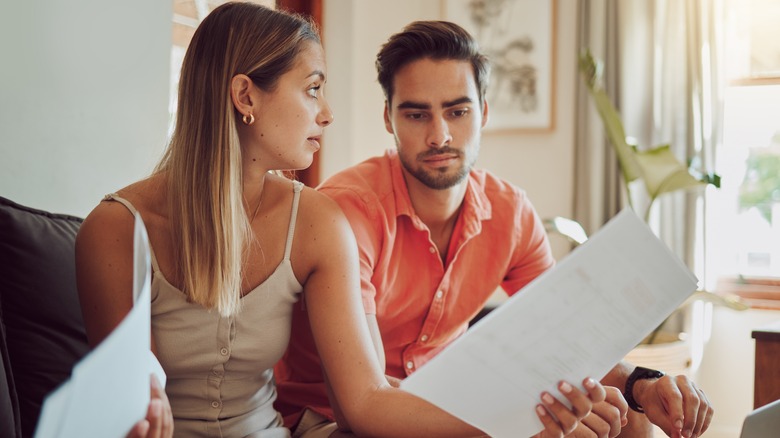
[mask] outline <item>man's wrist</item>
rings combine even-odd
[[[637,395],[643,393],[642,386],[652,383],[647,380],[656,380],[659,378],[664,376],[664,372],[642,367],[636,367],[627,379],[623,394],[628,406],[633,410],[637,412],[644,413],[644,410],[642,406],[638,401]]]

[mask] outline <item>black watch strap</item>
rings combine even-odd
[[[633,391],[634,385],[636,381],[644,379],[656,379],[664,376],[663,372],[656,370],[637,366],[627,379],[623,395],[629,407],[636,412],[644,413],[643,408],[634,400]]]

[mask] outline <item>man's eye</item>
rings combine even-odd
[[[458,109],[460,110],[456,110],[452,111],[452,115],[456,117],[462,117],[468,114],[469,111],[466,109]]]
[[[423,118],[424,116],[424,114],[418,113],[409,113],[408,115],[407,113],[407,118],[414,120],[419,120]]]

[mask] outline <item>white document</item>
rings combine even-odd
[[[543,391],[548,391],[562,400],[556,384],[563,379],[583,389],[582,381],[589,376],[599,380],[697,288],[697,279],[631,210],[627,209],[620,213],[589,240],[576,249],[554,268],[544,273],[483,319],[436,357],[403,381],[401,387],[429,401],[496,438],[533,436],[544,428],[534,410]]]
[[[134,281],[133,285],[134,307],[111,334],[75,366],[70,378],[47,397],[44,403],[35,433],[36,438],[83,436],[88,437],[123,437],[135,423],[145,417],[150,397],[150,375],[154,371],[164,388],[165,374],[150,349],[150,297],[151,279],[150,256],[148,237],[140,215],[136,214],[134,236]]]

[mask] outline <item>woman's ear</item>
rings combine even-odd
[[[247,75],[241,74],[232,77],[230,89],[231,99],[236,110],[241,114],[245,116],[249,116],[253,113],[254,105],[255,103],[251,92],[254,87],[252,80]]]

